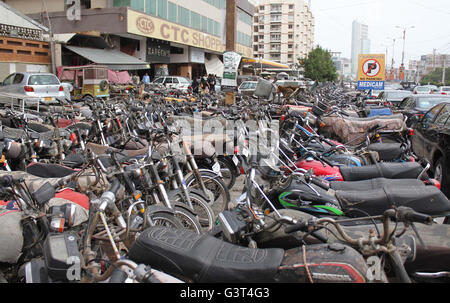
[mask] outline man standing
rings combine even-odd
[[[215,75],[210,74],[208,78],[208,82],[210,91],[210,93],[215,93],[215,89],[216,81]]]
[[[150,84],[150,78],[148,74],[149,73],[145,73],[145,75],[143,77],[143,82],[146,84]]]

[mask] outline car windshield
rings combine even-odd
[[[443,91],[447,91],[445,92],[450,91],[450,87],[442,87],[441,90]]]
[[[442,102],[446,101],[450,101],[450,98],[442,98],[436,97],[438,98],[418,98],[416,104],[417,107],[421,109],[429,109],[434,106]]]
[[[29,86],[30,85],[59,85],[60,83],[56,76],[52,75],[31,75],[28,81]]]

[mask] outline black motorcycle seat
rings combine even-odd
[[[344,166],[340,167],[340,171],[345,182],[346,181],[355,181],[366,180],[376,178],[399,179],[417,179],[422,171],[423,171],[423,167],[419,163],[415,162],[389,163],[385,163],[381,162],[374,165],[360,166],[362,167]],[[423,176],[423,180],[427,180],[428,176],[426,174]]]
[[[358,212],[352,212],[351,209],[356,209],[361,210],[371,215],[382,215],[384,211],[394,206],[404,206],[409,207],[420,213],[427,214],[433,216],[444,216],[450,213],[450,202],[447,198],[437,187],[431,186],[422,186],[392,187],[387,186],[377,189],[365,191],[353,190],[355,191],[336,191],[336,197],[341,204],[341,206],[346,213],[356,213],[358,217],[366,215]]]
[[[393,187],[393,188],[409,186],[416,187],[426,186],[423,182],[417,179],[396,179],[378,178],[366,180],[356,181],[334,181],[330,182],[330,188],[334,190],[349,191],[355,190],[356,191],[364,191],[373,190],[384,187]]]
[[[66,177],[75,173],[79,171],[62,165],[57,164],[37,163],[32,163],[26,167],[26,172],[34,176],[45,178],[61,178]]]
[[[256,249],[234,245],[206,234],[199,235],[187,230],[180,230],[158,226],[146,229],[132,245],[129,251],[129,258],[135,262],[145,264],[184,280],[202,283],[272,282],[284,255],[284,250],[276,248],[270,249]]]
[[[393,161],[400,158],[403,152],[402,145],[401,143],[376,143],[368,145],[368,149],[370,151],[374,151],[378,153],[379,155],[380,161]]]

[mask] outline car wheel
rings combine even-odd
[[[448,175],[446,159],[443,156],[436,161],[434,168],[434,178],[441,183],[441,189],[443,193],[447,196],[448,196],[448,178],[447,173]]]

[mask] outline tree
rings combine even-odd
[[[336,69],[331,59],[331,55],[329,51],[323,49],[319,46],[316,46],[308,55],[306,59],[303,60],[304,74],[305,77],[313,80],[321,82],[330,81],[336,81],[338,77],[336,71]]]
[[[430,84],[435,85],[442,85],[442,77],[443,69],[441,68],[436,68],[435,70],[423,76],[421,80],[421,84],[424,85]],[[450,85],[450,68],[446,68],[445,73],[445,85]]]

